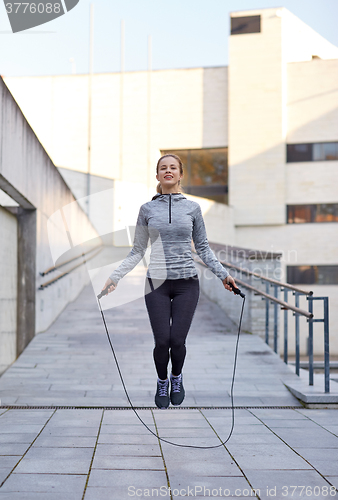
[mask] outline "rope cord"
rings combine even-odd
[[[235,419],[234,414],[233,389],[234,385],[238,353],[238,347],[241,328],[243,314],[245,301],[245,297],[244,295],[241,311],[236,342],[235,351],[233,371],[231,387],[230,394],[231,399],[232,421],[231,429],[229,434],[226,440],[221,443],[217,445],[211,446],[206,446],[186,445],[178,443],[175,443],[160,437],[148,427],[148,426],[142,419],[133,405],[128,393],[117,358],[115,352],[108,330],[108,329],[102,308],[101,309],[100,299],[97,299],[108,339],[115,361],[118,371],[126,396],[131,408],[141,423],[146,427],[148,431],[161,441],[178,447],[204,449],[211,449],[220,447],[225,445],[229,440],[233,432]]]

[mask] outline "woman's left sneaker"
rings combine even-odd
[[[185,391],[183,386],[182,373],[179,376],[175,377],[171,374],[170,378],[171,382],[171,384],[170,399],[173,406],[178,406],[183,402],[185,395]]]

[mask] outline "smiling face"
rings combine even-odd
[[[163,194],[174,192],[178,192],[179,188],[179,182],[183,175],[180,170],[180,165],[177,159],[171,156],[167,156],[162,158],[158,166],[156,178],[161,184]]]

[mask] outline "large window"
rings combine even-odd
[[[287,282],[290,284],[297,284],[316,285],[314,284],[323,285],[338,285],[338,265],[321,265],[315,266],[305,265],[303,266],[287,266]]]
[[[319,161],[323,161],[338,160],[338,142],[325,142],[321,143],[315,143],[293,144],[287,144],[287,162],[300,162]]]
[[[261,19],[259,14],[255,16],[235,17],[231,17],[231,35],[243,34],[252,33],[259,33],[261,30]]]
[[[218,202],[227,204],[228,200],[228,148],[206,148],[204,149],[180,149],[162,150],[160,154],[168,154],[173,153],[179,156],[183,162],[184,174],[182,181],[182,189],[188,194],[208,198]]]
[[[338,222],[338,203],[331,204],[318,204],[296,205],[287,205],[287,223],[292,224],[296,223],[333,222]]]

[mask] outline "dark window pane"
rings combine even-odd
[[[318,205],[315,221],[316,222],[338,222],[338,203],[334,204],[322,204]]]
[[[287,266],[287,282],[290,284],[315,284],[315,277],[314,266]]]
[[[287,223],[289,224],[294,223],[294,206],[287,206]]]
[[[315,143],[317,144],[313,144],[313,160],[316,161],[322,161],[324,160],[324,156],[323,145],[322,143]]]
[[[287,144],[287,162],[317,161],[323,161],[338,160],[338,142],[322,142],[324,143],[302,144]]]
[[[163,154],[175,153],[182,159],[184,170],[184,175],[182,181],[182,188],[188,194],[192,194],[196,196],[201,196],[218,202],[228,204],[227,188],[228,182],[228,152],[227,148],[207,148],[205,149],[175,150],[167,150],[160,152]]]
[[[255,16],[237,17],[231,17],[231,35],[240,34],[253,33],[257,33],[261,32],[261,22],[260,15]]]
[[[288,223],[301,223],[314,222],[315,218],[316,209],[316,205],[292,205],[287,207],[288,213]]]
[[[287,206],[287,223],[292,224],[292,223],[327,222],[338,222],[338,203],[334,203],[332,204],[323,204],[301,205],[291,205]]]
[[[190,185],[196,186],[201,185],[207,186],[216,185],[227,185],[227,170],[228,166],[227,153],[227,149],[221,149],[223,150],[212,149],[191,150],[191,174]]]
[[[287,147],[287,162],[297,162],[312,161],[312,144],[288,144]]]
[[[304,284],[313,285],[311,284],[326,285],[334,285],[338,284],[338,265],[320,265],[318,266],[287,266],[287,282],[290,284],[297,284],[299,285]]]
[[[336,143],[324,143],[322,144],[323,148],[323,152],[324,160],[337,160],[338,158],[338,153],[337,148],[338,144]]]

